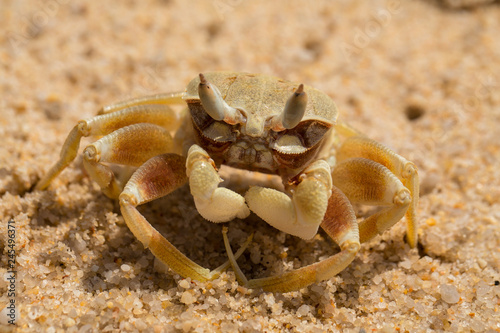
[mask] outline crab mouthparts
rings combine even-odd
[[[252,143],[243,140],[235,143],[229,148],[227,165],[250,170],[256,170],[261,169],[268,170],[272,170],[273,162],[272,154],[267,145],[260,143]]]

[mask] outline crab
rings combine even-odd
[[[337,120],[338,113],[336,105],[328,95],[312,87],[261,74],[229,72],[211,72],[194,77],[183,92],[162,94],[132,99],[103,107],[95,117],[80,121],[70,132],[62,148],[59,160],[37,184],[35,189],[42,190],[77,156],[81,137],[95,137],[100,139],[86,146],[83,152],[83,164],[91,178],[98,183],[105,195],[118,200],[123,218],[134,236],[162,262],[183,277],[201,281],[212,280],[231,265],[238,281],[248,287],[277,292],[293,291],[330,278],[346,268],[353,260],[363,243],[384,232],[406,215],[408,244],[414,248],[417,243],[416,207],[418,200],[418,173],[415,165],[383,145],[367,137],[344,122]],[[305,239],[314,238],[320,226],[340,247],[339,252],[319,262],[274,276],[247,280],[236,261],[252,239],[247,240],[235,254],[232,250],[227,235],[227,227],[223,227],[223,235],[228,261],[218,269],[210,270],[190,260],[161,235],[138,211],[137,206],[169,194],[188,181],[197,211],[207,220],[217,223],[246,218],[252,212],[272,226],[286,233]],[[243,195],[219,185],[222,180],[218,172],[221,165],[282,177],[283,191],[267,187],[251,186]],[[358,222],[353,204],[382,206],[381,210]],[[132,175],[115,174],[110,167],[114,164],[136,167]],[[187,111],[180,115],[171,108],[171,104],[187,104]]]

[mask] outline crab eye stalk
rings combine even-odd
[[[228,105],[222,97],[216,86],[207,81],[204,75],[199,73],[200,81],[198,88],[198,93],[202,106],[211,118],[218,121],[223,121],[230,124],[244,123],[245,120],[243,115],[236,109]]]
[[[199,73],[200,81],[198,88],[198,92],[201,103],[208,114],[215,120],[219,121],[224,119],[225,115],[224,111],[225,107],[225,103],[219,92],[217,88],[211,84],[205,79],[204,75]]]
[[[305,113],[307,105],[307,94],[305,93],[303,84],[300,84],[299,86],[292,95],[287,101],[284,109],[282,113],[274,119],[272,129],[276,131],[281,131],[285,129],[291,129],[295,127],[299,124],[303,117]]]
[[[303,89],[303,84],[300,84],[296,91],[292,95],[288,100],[285,106],[283,113],[283,118],[282,123],[284,128],[288,129],[295,128],[302,119],[304,115],[306,109],[307,103],[307,95]]]

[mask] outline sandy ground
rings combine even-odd
[[[272,332],[413,332],[436,331],[467,332],[500,332],[500,173],[498,168],[500,155],[500,6],[490,1],[442,2],[400,1],[267,1],[216,0],[202,2],[163,0],[108,2],[38,1],[2,1],[0,44],[0,247],[2,251],[0,274],[0,331],[41,332],[143,331],[166,332]],[[418,249],[410,249],[404,240],[405,221],[363,246],[352,265],[335,277],[291,294],[264,293],[240,287],[231,271],[209,284],[188,280],[162,268],[126,228],[116,203],[104,196],[83,170],[80,157],[43,192],[30,190],[57,158],[66,135],[79,119],[91,117],[101,106],[134,96],[181,90],[199,71],[224,70],[266,73],[315,86],[329,94],[336,102],[344,120],[417,164],[421,178],[421,197],[418,211],[420,241]],[[254,231],[254,241],[239,262],[247,277],[261,277],[314,262],[338,251],[338,247],[322,233],[309,242],[278,232],[253,215],[230,223],[230,237],[234,248]],[[186,186],[169,196],[140,208],[146,217],[185,254],[205,267],[215,268],[226,260],[220,227],[200,218]],[[9,243],[15,248],[15,286],[8,281]],[[8,323],[12,300],[15,304],[14,325]]]

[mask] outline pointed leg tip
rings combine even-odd
[[[404,239],[405,241],[412,249],[417,248],[418,241],[418,237],[416,240],[415,237],[410,237],[408,233],[406,233]]]

